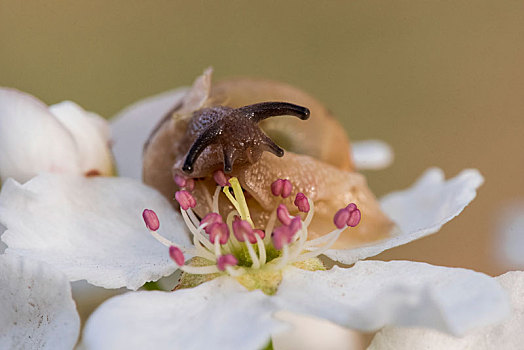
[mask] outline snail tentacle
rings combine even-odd
[[[205,148],[216,141],[218,137],[221,133],[221,126],[217,124],[213,124],[206,129],[194,142],[191,147],[185,159],[184,164],[182,170],[187,173],[192,173],[194,164],[198,157],[203,152]]]
[[[306,120],[310,117],[310,112],[308,108],[297,105],[291,103],[283,102],[264,102],[237,108],[236,111],[245,115],[252,120],[258,123],[259,122],[270,117],[288,115],[297,117],[302,120]]]
[[[261,145],[263,145],[265,149],[278,157],[283,157],[284,153],[284,150],[280,147],[270,138],[267,135],[263,134],[261,136]]]

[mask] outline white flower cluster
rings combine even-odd
[[[157,232],[189,253],[192,247],[183,219],[160,193],[135,179],[122,177],[85,177],[90,174],[112,174],[112,157],[107,147],[109,135],[101,120],[71,102],[48,108],[33,97],[13,90],[0,90],[0,175],[3,182],[0,195],[0,235],[7,247],[0,260],[0,348],[71,349],[79,339],[80,323],[71,294],[70,282],[82,280],[104,288],[127,288],[134,291],[113,298],[100,306],[87,321],[81,338],[86,349],[209,349],[256,349],[265,347],[272,337],[288,329],[288,325],[273,314],[283,311],[320,318],[359,331],[380,331],[371,344],[371,349],[417,349],[422,344],[436,348],[487,348],[522,344],[524,272],[509,273],[497,279],[466,269],[440,267],[409,261],[360,261],[389,249],[436,232],[465,208],[474,197],[484,178],[475,170],[466,170],[447,181],[440,169],[429,169],[411,188],[386,195],[381,201],[382,209],[398,226],[398,234],[373,244],[349,249],[329,249],[323,253],[335,261],[354,265],[349,268],[334,267],[328,270],[308,271],[288,264],[281,269],[281,280],[275,293],[268,295],[255,288],[248,289],[233,276],[225,274],[194,287],[170,292],[137,290],[146,283],[172,274],[178,267],[170,258],[166,248],[145,231],[141,215],[145,207],[155,211],[162,223]],[[183,96],[183,91],[176,91],[137,104],[125,110],[114,122],[115,157],[122,175],[137,178],[140,172],[139,150],[155,123],[149,116],[163,114]],[[377,168],[390,162],[392,154],[382,143],[366,143],[355,147],[357,166]],[[513,317],[499,324],[508,317],[512,305]],[[425,327],[413,330],[400,327]]]

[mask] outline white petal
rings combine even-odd
[[[139,101],[126,108],[111,119],[111,126],[114,144],[113,150],[119,173],[119,175],[139,179],[142,177],[142,153],[144,145],[149,136],[157,125],[167,114],[171,110],[179,103],[186,93],[187,88],[181,88],[150,97]]]
[[[375,337],[369,349],[378,350],[392,350],[415,349],[438,350],[442,349],[451,350],[460,350],[471,349],[480,350],[503,349],[521,349],[524,341],[524,272],[519,271],[507,273],[497,278],[498,282],[510,293],[513,315],[507,320],[497,325],[484,327],[471,331],[461,338],[456,338],[431,330],[416,328],[406,328],[388,327],[379,332]]]
[[[405,261],[384,262],[380,261],[360,261],[353,268],[345,269],[335,267],[328,271],[310,272],[294,268],[286,271],[282,282],[276,294],[282,307],[292,312],[307,314],[332,321],[350,328],[365,331],[375,331],[387,325],[418,326],[429,327],[454,334],[462,334],[471,328],[499,321],[509,314],[509,306],[506,293],[493,278],[470,270],[433,266],[428,264]]]
[[[384,142],[379,140],[365,140],[363,141],[352,142],[351,149],[352,147],[352,152],[353,160],[357,169],[361,170],[365,170],[369,169],[373,170],[377,170],[385,168],[391,165],[394,158],[394,154],[391,146]]]
[[[82,173],[87,173],[90,171],[95,170],[102,175],[112,175],[113,171],[112,157],[109,145],[110,137],[109,124],[101,117],[91,112],[88,112],[73,102],[69,101],[65,101],[51,106],[48,108],[67,129],[72,134],[77,146]]]
[[[389,194],[381,199],[381,205],[384,211],[398,226],[397,233],[384,240],[354,249],[342,250],[329,250],[325,254],[333,259],[346,264],[351,264],[359,260],[376,255],[388,249],[405,244],[436,232],[446,223],[462,212],[465,207],[475,198],[477,189],[483,182],[483,178],[477,170],[473,169],[465,170],[455,177],[446,181],[443,173],[440,169],[434,168],[429,170],[409,189]]]
[[[80,173],[80,167],[77,156],[77,147],[71,134],[50,112],[45,104],[31,95],[12,89],[0,88],[0,181],[4,182],[7,178],[11,177],[23,183],[41,172]]]
[[[8,246],[6,252],[29,256],[48,262],[66,273],[71,281],[85,279],[92,284],[107,288],[118,288],[124,286],[136,290],[147,281],[158,279],[173,272],[176,268],[168,255],[168,249],[153,238],[142,221],[142,211],[146,208],[155,210],[161,222],[159,233],[185,247],[190,245],[181,218],[158,192],[133,179],[55,175],[41,175],[22,185],[10,180],[5,183],[0,194],[0,222],[8,228],[1,238]]]
[[[270,316],[276,311],[276,307],[269,297],[258,290],[249,292],[230,277],[221,277],[191,289],[178,290],[174,292],[142,292],[130,293],[110,299],[94,312],[85,327],[83,337],[86,349],[109,350],[130,349],[259,349],[268,344],[271,335],[285,329],[284,325]]]
[[[75,344],[79,334],[80,322],[71,293],[71,288],[66,276],[44,263],[15,256],[1,255],[0,263],[0,349],[71,349]]]
[[[506,266],[513,268],[524,268],[524,201],[522,201],[507,205],[498,210],[494,215],[497,219],[497,232],[493,235],[495,250],[498,260]]]

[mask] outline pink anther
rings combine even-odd
[[[146,226],[149,230],[154,231],[158,230],[159,228],[159,220],[156,214],[153,210],[147,209],[146,208],[143,212],[142,216]]]
[[[287,226],[283,225],[283,226],[278,227],[273,231],[272,236],[273,243],[274,247],[278,250],[281,250],[284,246],[285,245],[290,244],[292,241],[293,235],[290,230],[291,229]]]
[[[243,238],[247,236],[250,243],[253,243],[253,238],[256,243],[256,239],[253,234],[253,229],[250,223],[249,222],[245,220],[241,220],[238,216],[236,216],[232,224],[233,232],[236,238],[239,242],[243,242],[246,240]]]
[[[222,223],[223,221],[222,217],[217,213],[215,212],[210,212],[212,213],[208,213],[200,222],[200,225],[207,224],[207,225],[204,229],[204,231],[208,234],[209,234],[209,230],[211,226],[215,223]]]
[[[351,203],[347,206],[346,207],[346,208],[350,213],[354,211],[355,210],[357,210],[357,205],[355,203]]]
[[[285,225],[289,225],[291,222],[290,214],[287,208],[284,204],[280,204],[277,209],[277,216],[280,222]]]
[[[357,207],[355,203],[351,203],[344,208],[338,210],[334,217],[334,222],[336,227],[340,229],[347,225],[347,226],[354,227],[358,225],[361,219],[361,212]]]
[[[237,259],[234,255],[230,254],[225,254],[227,255],[221,255],[217,260],[217,266],[220,271],[224,271],[228,266],[235,266],[239,263]]]
[[[265,233],[264,231],[259,229],[254,229],[256,230],[253,230],[254,235],[256,235],[260,237],[262,239],[266,238],[265,237]]]
[[[341,229],[347,225],[347,222],[350,216],[350,212],[345,208],[341,208],[343,209],[339,209],[335,215],[333,220],[335,225],[338,229]]]
[[[180,266],[184,265],[185,259],[183,253],[180,248],[179,248],[175,246],[170,246],[169,249],[169,255],[172,260],[179,266]]]
[[[300,212],[308,213],[310,210],[310,206],[309,202],[307,198],[303,193],[299,192],[299,194],[298,192],[294,201],[295,207],[296,205]]]
[[[271,185],[271,191],[274,196],[280,196],[282,192],[283,186],[283,179],[276,179]]]
[[[290,196],[292,189],[292,185],[290,181],[286,179],[278,179],[272,183],[271,186],[271,191],[274,196],[282,196],[282,198],[286,198]]]
[[[355,227],[356,226],[360,223],[361,217],[361,213],[359,209],[356,209],[350,213],[350,216],[347,221],[347,225],[351,227]]]
[[[196,202],[194,198],[188,191],[182,190],[181,191],[177,191],[175,194],[175,198],[180,205],[183,210],[188,210],[189,208],[193,208],[196,206]]]
[[[281,194],[282,198],[286,198],[290,196],[292,191],[293,186],[289,180],[283,180],[283,187],[282,192]]]
[[[218,238],[219,243],[223,245],[227,243],[229,238],[230,234],[227,224],[226,224],[222,222],[216,222],[210,226],[209,233],[210,237],[209,238],[210,240],[213,245]]]
[[[289,228],[291,234],[294,235],[301,229],[302,225],[302,224],[300,216],[295,216],[291,221],[289,225],[288,224]]]
[[[218,170],[213,173],[213,178],[218,185],[222,187],[231,185],[229,183],[229,178],[231,178],[227,175],[221,170]]]
[[[174,180],[175,184],[181,188],[187,187],[186,186],[187,182],[187,178],[184,176],[177,174],[174,175]]]

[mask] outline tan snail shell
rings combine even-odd
[[[350,154],[350,143],[342,127],[323,105],[307,94],[291,86],[278,82],[245,78],[228,80],[211,85],[211,70],[207,71],[197,79],[182,101],[161,121],[144,147],[143,166],[144,182],[156,188],[171,201],[178,188],[173,179],[174,174],[188,175],[184,163],[187,159],[189,150],[209,124],[210,113],[220,113],[224,110],[229,113],[231,109],[268,101],[281,101],[307,107],[311,117],[307,120],[288,117],[266,119],[260,122],[260,127],[264,132],[254,142],[252,135],[245,135],[258,131],[228,124],[226,129],[221,129],[220,142],[204,145],[191,168],[190,176],[196,178],[193,194],[197,201],[196,213],[201,217],[211,211],[211,200],[216,184],[212,176],[214,171],[225,167],[227,161],[226,148],[236,151],[235,147],[245,147],[234,155],[231,175],[236,176],[245,192],[250,211],[256,228],[264,228],[270,214],[283,199],[272,196],[270,189],[271,183],[279,178],[289,179],[293,185],[293,193],[284,202],[293,214],[293,200],[298,191],[303,193],[315,203],[315,215],[309,231],[311,239],[334,230],[333,217],[337,210],[352,202],[356,203],[362,212],[362,220],[358,226],[344,232],[336,243],[334,248],[346,248],[383,238],[389,235],[395,225],[383,213],[375,197],[369,189],[364,177],[355,171]],[[269,150],[267,145],[272,143],[264,133],[285,149],[284,156],[275,149]],[[221,213],[226,213],[233,208],[224,199],[220,204]],[[228,139],[240,139],[230,144]]]

